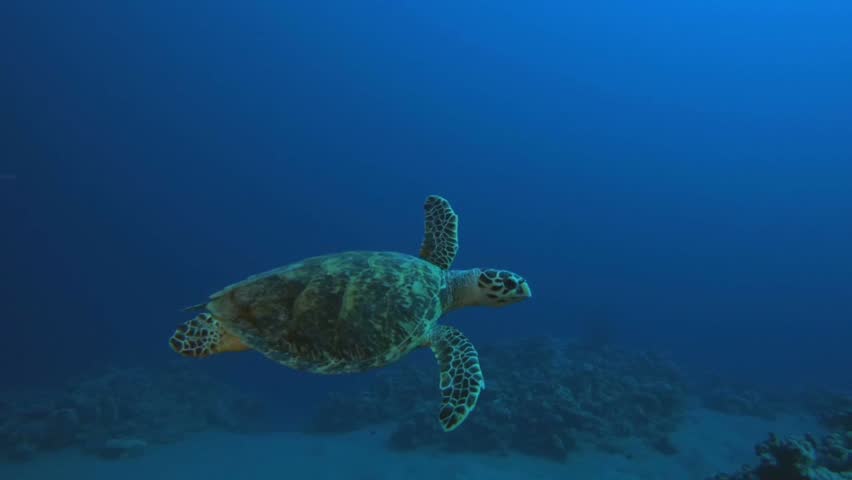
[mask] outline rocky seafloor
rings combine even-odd
[[[766,440],[755,446],[755,453],[758,459],[756,464],[743,466],[738,472],[719,474],[707,480],[852,480],[852,397],[827,393],[816,395],[810,395],[803,400],[808,409],[816,413],[828,433],[820,437],[807,434],[793,436],[782,439],[771,433]]]
[[[346,432],[379,423],[396,422],[391,438],[391,448],[406,450],[432,448],[456,451],[506,454],[513,451],[562,460],[580,444],[593,445],[607,451],[619,451],[618,439],[638,436],[663,453],[674,453],[677,449],[668,435],[675,430],[686,407],[687,396],[683,377],[674,364],[655,354],[584,345],[577,342],[546,339],[532,339],[523,341],[482,347],[479,351],[487,387],[482,394],[477,407],[461,428],[449,433],[442,432],[436,419],[439,399],[436,368],[392,368],[384,371],[370,388],[358,394],[337,394],[329,397],[307,428],[310,432]]]
[[[175,365],[160,369],[112,369],[91,374],[70,381],[62,388],[49,391],[4,392],[0,400],[0,459],[21,461],[30,459],[41,452],[69,448],[79,448],[85,452],[105,458],[119,458],[141,454],[148,445],[176,442],[190,433],[211,429],[241,431],[261,428],[265,409],[259,400],[242,394],[188,366]]]
[[[717,475],[711,480],[852,480],[852,397],[828,392],[795,393],[734,384],[684,373],[673,362],[657,354],[568,340],[542,338],[517,341],[480,347],[480,356],[487,386],[475,411],[457,431],[443,433],[436,418],[439,407],[436,365],[408,361],[376,372],[371,383],[358,392],[331,393],[305,428],[312,434],[349,432],[382,424],[392,429],[389,447],[399,450],[425,449],[492,454],[520,453],[561,461],[580,450],[590,448],[629,455],[629,445],[639,439],[663,454],[677,454],[679,447],[672,438],[691,407],[699,406],[728,414],[772,418],[795,413],[819,417],[827,434],[781,438],[771,435],[757,445],[755,461],[735,472]],[[210,377],[195,365],[176,363],[160,369],[110,369],[82,376],[52,391],[11,391],[0,394],[0,459],[22,461],[35,458],[39,453],[72,447],[103,458],[117,459],[142,454],[149,445],[177,442],[191,433],[212,430],[247,432],[269,429],[270,421],[262,402]]]
[[[754,465],[744,466],[740,472],[717,475],[713,480],[761,480],[848,479],[852,452],[852,397],[825,392],[782,392],[710,379],[695,380],[665,358],[656,354],[566,340],[532,339],[480,348],[480,359],[487,385],[475,410],[460,429],[445,434],[435,420],[439,405],[436,368],[392,367],[381,372],[371,386],[357,393],[331,394],[306,428],[311,433],[342,433],[381,424],[391,425],[390,448],[405,450],[427,448],[450,451],[507,454],[513,451],[562,461],[580,448],[594,448],[619,454],[623,440],[638,438],[665,455],[679,451],[670,434],[678,428],[689,406],[699,406],[728,414],[770,419],[791,414],[818,416],[830,434],[820,439],[806,435],[781,440],[773,435],[756,446],[758,456]]]

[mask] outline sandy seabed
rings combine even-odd
[[[118,460],[101,460],[73,450],[42,455],[27,463],[0,464],[0,477],[4,480],[50,480],[69,479],[92,480],[249,480],[253,479],[358,480],[507,480],[511,479],[538,480],[702,480],[716,472],[737,470],[742,464],[755,462],[754,446],[772,432],[782,435],[822,432],[814,419],[805,417],[784,417],[771,421],[748,417],[725,415],[699,409],[691,411],[681,428],[672,438],[679,450],[678,454],[666,456],[650,449],[638,442],[626,445],[629,455],[584,451],[575,452],[567,461],[559,463],[518,455],[497,457],[417,451],[403,453],[387,449],[387,431],[381,429],[336,436],[318,436],[289,433],[246,435],[219,433],[199,434],[178,444],[149,447],[142,456]]]

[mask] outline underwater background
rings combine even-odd
[[[823,392],[840,411],[840,436],[852,445],[852,289],[852,3],[840,1],[594,2],[346,2],[54,2],[8,1],[0,5],[2,124],[0,131],[0,207],[3,217],[2,319],[0,441],[15,478],[40,478],[39,462],[91,442],[82,407],[66,405],[64,393],[32,393],[74,388],[82,379],[121,374],[157,393],[162,371],[212,379],[210,385],[186,386],[185,377],[165,383],[186,390],[176,402],[189,409],[220,388],[253,398],[247,414],[262,432],[301,432],[335,395],[338,415],[353,417],[364,410],[339,399],[358,399],[388,372],[326,377],[294,372],[253,353],[224,355],[200,361],[179,358],[168,348],[167,337],[192,315],[180,311],[234,281],[308,256],[365,248],[417,254],[423,234],[422,202],[432,193],[448,198],[460,217],[460,249],[455,268],[498,267],[524,274],[533,288],[533,299],[504,309],[464,309],[444,318],[495,358],[481,360],[485,377],[539,370],[545,383],[570,367],[542,364],[535,348],[570,356],[587,349],[617,376],[643,350],[666,356],[691,403],[717,381],[759,395],[784,397],[784,414],[826,419],[826,412],[791,406],[785,396]],[[396,384],[415,384],[411,371],[424,375],[423,391],[409,392],[433,421],[438,409],[437,366],[426,348],[402,360]],[[138,438],[155,448],[181,448],[181,440],[155,447],[138,419],[117,431],[97,417],[97,440]],[[386,412],[370,407],[375,418],[334,433],[368,430],[367,439],[380,438]],[[483,396],[471,417],[516,388],[508,376],[494,396]],[[771,428],[758,426],[741,451],[748,461]],[[121,474],[151,454],[116,462],[93,457]],[[509,410],[536,411],[544,400],[534,395]],[[644,476],[610,478],[670,478],[651,465]],[[535,478],[526,465],[505,478]],[[365,440],[341,438],[336,445],[362,447]],[[415,453],[443,439],[410,443]],[[481,441],[471,434],[449,451]],[[547,348],[524,343],[537,338],[550,339]],[[841,459],[833,472],[852,471]],[[51,427],[62,410],[62,427]]]

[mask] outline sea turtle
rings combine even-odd
[[[458,250],[457,232],[458,218],[448,201],[438,195],[430,195],[425,202],[425,237],[418,257],[396,252],[372,251],[351,251],[309,258],[253,276],[211,295],[208,302],[184,310],[200,312],[196,317],[179,326],[169,340],[170,347],[183,356],[199,358],[225,352],[256,350],[270,359],[294,369],[324,374],[359,372],[388,365],[418,347],[430,347],[439,363],[442,399],[439,420],[445,432],[457,428],[474,408],[484,383],[476,349],[460,330],[436,322],[445,313],[464,306],[501,307],[530,298],[530,286],[521,276],[505,270],[489,269],[449,270]]]

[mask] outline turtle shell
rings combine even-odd
[[[310,258],[251,277],[212,295],[207,307],[229,332],[239,337],[244,343],[274,360],[293,368],[319,373],[338,373],[362,371],[388,364],[423,344],[432,326],[442,314],[448,291],[446,271],[417,257],[393,252],[371,252],[355,251]]]

